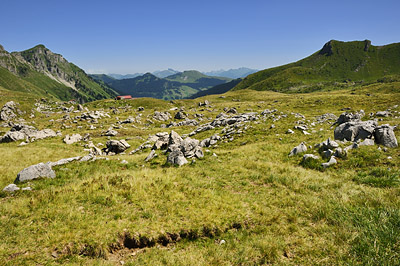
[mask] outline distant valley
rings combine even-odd
[[[102,74],[100,75],[91,75],[92,78],[100,82],[103,82],[117,91],[121,94],[128,94],[134,97],[149,97],[168,100],[187,98],[199,92],[207,90],[215,86],[229,82],[233,79],[227,78],[207,76],[195,70],[189,71],[179,72],[175,74],[168,76],[165,78],[160,78],[150,73],[145,74],[134,78],[124,79],[115,79],[107,75]]]

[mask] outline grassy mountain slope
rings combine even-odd
[[[107,83],[112,82],[116,80],[116,78],[114,78],[111,76],[104,74],[90,74],[89,76],[93,79],[97,81],[101,81],[105,83]]]
[[[297,92],[315,90],[319,90],[323,87],[329,86],[333,88],[341,85],[337,83],[348,83],[349,81],[364,82],[369,82],[374,81],[386,75],[400,74],[400,43],[398,43],[382,46],[373,46],[369,40],[348,42],[343,42],[332,40],[325,44],[321,50],[308,57],[293,63],[257,72],[257,73],[250,75],[233,89],[238,90],[247,88],[257,90],[269,90],[285,92]]]
[[[198,92],[195,94],[190,96],[189,98],[192,99],[209,95],[222,94],[229,91],[242,81],[243,80],[239,78],[223,84],[218,85],[206,90]]]
[[[107,82],[107,84],[122,94],[129,94],[135,97],[151,97],[165,100],[186,98],[202,90],[204,90],[231,80],[227,78],[209,77],[197,71],[186,71],[181,73],[175,74],[166,78],[159,78],[150,73],[146,73],[145,75],[131,79],[115,80]]]
[[[99,84],[91,78],[80,68],[64,59],[61,55],[53,53],[41,44],[25,51],[9,53],[0,47],[0,85],[7,89],[14,91],[22,91],[35,94],[41,96],[53,97],[61,100],[76,99],[85,102],[100,99],[110,98],[116,95],[116,92],[104,84]]]

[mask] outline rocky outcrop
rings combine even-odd
[[[171,119],[171,114],[168,112],[161,112],[155,111],[153,117],[153,119],[160,121],[166,121],[170,119]]]
[[[0,111],[0,120],[4,121],[8,121],[13,119],[18,116],[15,114],[20,112],[17,108],[17,106],[15,102],[14,101],[10,101],[5,104],[4,105]]]
[[[4,136],[0,137],[0,143],[12,142],[20,140],[25,140],[32,141],[45,138],[57,136],[56,132],[50,129],[38,130],[35,128],[31,126],[18,124],[15,124]]]
[[[239,123],[246,122],[254,121],[258,119],[258,117],[257,113],[253,112],[249,113],[245,113],[233,116],[229,116],[223,113],[219,114],[212,122],[205,124],[202,125],[188,135],[192,136],[198,133],[213,129],[217,127],[223,127],[228,126]]]

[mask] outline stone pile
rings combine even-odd
[[[167,159],[167,163],[180,166],[189,162],[186,160],[189,158],[203,158],[204,154],[199,140],[194,139],[187,137],[184,139],[177,133],[175,131],[171,131],[171,133],[165,132],[158,133],[154,136],[151,137],[149,141],[141,145],[135,152],[139,150],[149,146],[151,142],[155,142],[150,153],[145,160],[148,161],[152,159],[157,156],[156,150],[164,150],[168,153]]]
[[[347,113],[341,114],[335,124],[338,124],[334,131],[334,138],[337,140],[343,140],[355,142],[362,140],[368,139],[373,140],[378,144],[388,147],[397,147],[398,143],[394,133],[394,128],[389,125],[384,125],[378,126],[377,122],[373,120],[364,121],[360,121],[362,113],[355,113],[357,114]]]

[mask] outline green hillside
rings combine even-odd
[[[222,94],[229,91],[242,81],[243,80],[239,78],[229,82],[215,86],[209,89],[202,91],[190,96],[190,97],[188,98],[193,99],[209,95]]]
[[[308,57],[294,63],[264,70],[251,75],[244,79],[234,90],[246,89],[279,91],[282,92],[304,92],[341,87],[353,82],[371,82],[388,75],[400,74],[400,43],[398,43],[382,46],[373,46],[369,40],[362,41],[344,42],[332,40],[323,46],[321,50]]]
[[[232,79],[207,76],[197,71],[184,71],[184,72],[172,75],[166,78],[159,78],[150,73],[146,73],[145,75],[130,79],[112,80],[105,83],[122,94],[129,94],[135,97],[150,97],[167,100],[187,98],[196,93],[230,81]]]
[[[98,82],[99,81],[103,81],[101,82],[107,83],[115,81],[116,79],[108,75],[104,74],[90,74],[89,76],[93,79]]]
[[[90,77],[80,68],[64,59],[61,55],[52,52],[42,45],[39,45],[26,51],[9,53],[0,46],[0,86],[11,91],[17,91],[31,93],[40,97],[44,96],[63,100],[76,99],[82,102],[93,101],[93,100],[110,98],[115,96],[116,92],[104,84],[99,84]]]

